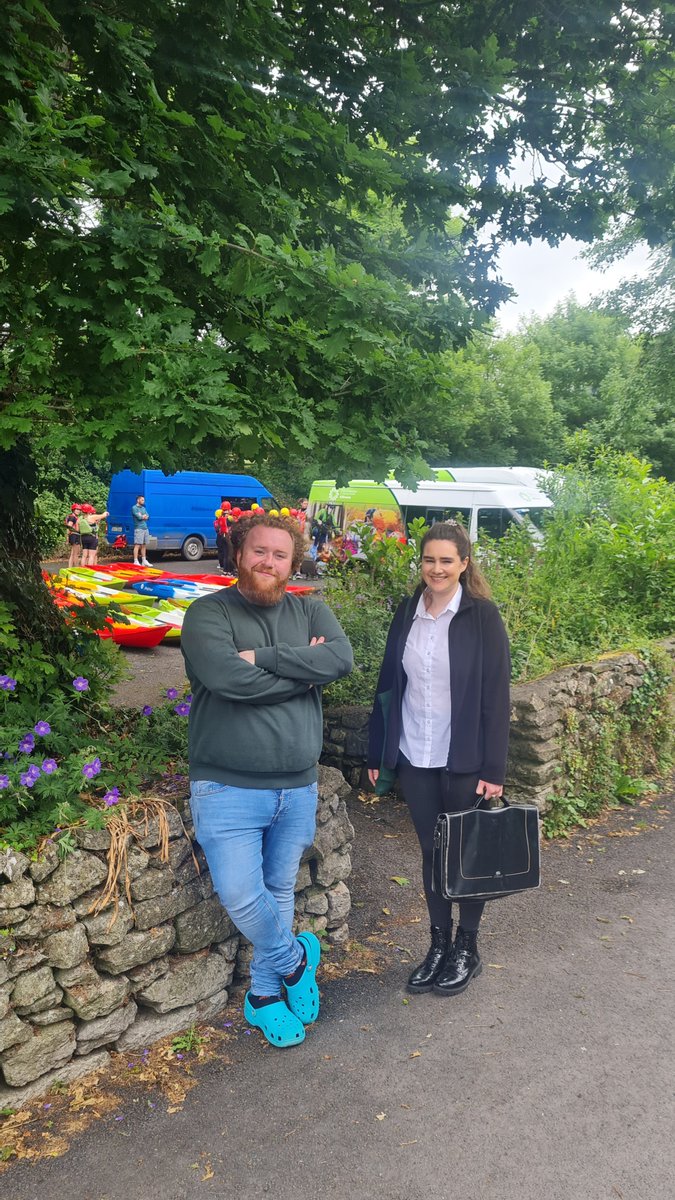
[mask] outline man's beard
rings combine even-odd
[[[240,567],[238,571],[238,578],[237,587],[244,597],[251,602],[263,606],[272,606],[280,602],[285,593],[289,577],[280,578],[276,573],[272,574],[258,570]]]

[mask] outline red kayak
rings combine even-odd
[[[107,629],[98,631],[99,637],[106,638],[112,637],[113,642],[121,646],[144,648],[152,648],[156,646],[162,641],[169,631],[170,626],[126,626],[110,624]]]

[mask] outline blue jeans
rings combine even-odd
[[[217,782],[196,780],[191,782],[191,807],[196,837],[205,854],[216,892],[235,925],[253,944],[254,953],[251,968],[252,992],[257,995],[280,995],[283,976],[291,974],[301,964],[303,953],[301,945],[291,932],[294,914],[294,887],[302,854],[313,843],[317,805],[317,783],[293,789],[250,789],[223,785]]]

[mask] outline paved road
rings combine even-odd
[[[354,1196],[385,1200],[602,1200],[672,1200],[675,1173],[673,1050],[675,1046],[674,797],[657,806],[612,816],[607,825],[546,849],[543,886],[538,894],[493,905],[480,940],[486,968],[464,995],[453,1000],[404,994],[405,961],[421,953],[424,937],[415,846],[405,812],[396,802],[355,806],[355,921],[358,938],[384,954],[382,971],[323,982],[323,1014],[301,1047],[281,1052],[264,1048],[257,1034],[228,1042],[229,1062],[208,1065],[179,1113],[122,1101],[123,1121],[103,1120],[75,1139],[66,1158],[13,1167],[0,1182],[6,1200],[190,1200],[212,1196],[253,1200],[339,1200]],[[394,872],[410,877],[408,889],[391,882]]]

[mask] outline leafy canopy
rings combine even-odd
[[[7,0],[2,10],[0,190],[2,331],[0,449],[9,450],[24,436],[46,436],[55,447],[140,467],[149,449],[169,469],[185,464],[193,450],[222,446],[241,459],[281,450],[348,475],[418,468],[427,443],[415,415],[417,402],[439,393],[439,355],[461,344],[507,292],[492,271],[495,250],[503,239],[597,237],[610,217],[639,210],[642,230],[657,241],[668,222],[672,165],[665,74],[672,63],[668,38],[672,4],[571,4],[351,0],[345,7],[308,0],[126,0]]]

